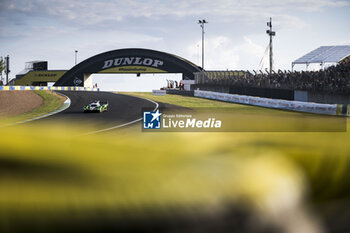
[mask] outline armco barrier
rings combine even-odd
[[[179,90],[171,89],[166,89],[166,93],[169,94],[173,94],[177,95],[188,96],[193,97],[194,95],[194,91]]]
[[[239,95],[223,93],[213,92],[208,91],[194,90],[194,97],[199,97],[223,101],[236,103],[243,104],[247,104],[257,106],[287,110],[304,112],[321,114],[334,115],[349,115],[349,105],[329,104],[324,104],[305,102],[285,100],[258,97]]]
[[[99,91],[99,89],[98,88],[80,87],[58,87],[54,86],[50,87],[46,86],[0,86],[0,91],[15,90],[41,90],[64,91]]]

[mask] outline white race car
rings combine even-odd
[[[97,100],[99,101],[95,101],[83,107],[84,111],[85,112],[100,112],[107,111],[108,103],[109,102],[104,102]]]

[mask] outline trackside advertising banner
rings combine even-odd
[[[230,102],[242,104],[246,104],[264,107],[274,108],[288,110],[304,112],[321,114],[332,115],[337,115],[337,111],[338,107],[337,104],[324,104],[304,102],[296,101],[292,101],[276,99],[263,98],[259,97],[247,96],[230,94],[213,92],[207,91],[195,90],[194,96],[199,97]]]
[[[51,86],[53,87],[47,86],[0,86],[0,91],[7,91],[26,90],[49,90],[56,91],[54,90],[61,91],[99,91],[99,89],[98,88],[80,87],[67,87]]]
[[[201,70],[198,66],[186,60],[175,55],[159,51],[144,49],[133,48],[129,49],[122,49],[105,52],[86,59],[69,70],[54,84],[57,86],[84,86],[85,78],[85,74],[104,73],[165,73],[182,73],[184,79],[189,79],[194,80],[194,72],[200,72]]]

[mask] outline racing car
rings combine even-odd
[[[108,103],[109,102],[104,102],[97,100],[83,107],[85,113],[86,112],[100,112],[107,111]]]

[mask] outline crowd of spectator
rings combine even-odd
[[[170,80],[167,79],[166,82],[167,80],[167,88],[170,89],[177,89],[182,90],[184,89],[184,85],[185,84],[181,83],[181,80],[178,84],[178,81]]]
[[[277,72],[271,72],[273,73],[259,71],[259,72],[254,71],[253,73],[248,71],[244,75],[240,76],[211,79],[207,79],[205,83],[209,83],[217,85],[231,85],[245,87],[250,87],[273,88],[295,90],[304,90],[321,92],[345,94],[350,94],[350,58],[348,58],[335,66],[331,66],[323,70],[317,71],[294,71],[296,72],[278,70]]]

